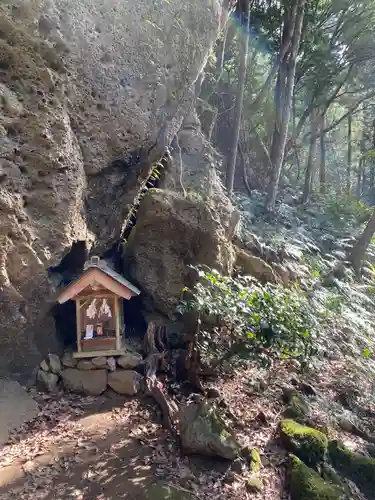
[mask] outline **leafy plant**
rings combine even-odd
[[[367,220],[371,214],[371,207],[356,199],[350,196],[338,196],[340,197],[330,198],[326,201],[325,210],[327,214],[333,218],[335,222],[340,222],[344,223],[353,222],[357,222],[361,223]]]
[[[185,289],[186,296],[179,306],[179,312],[195,311],[200,314],[204,322],[211,324],[216,322],[216,327],[209,332],[204,331],[199,341],[203,340],[205,349],[211,345],[213,350],[218,351],[225,357],[253,358],[268,363],[271,359],[289,357],[304,358],[314,353],[313,342],[317,331],[315,319],[306,297],[299,288],[286,289],[281,286],[272,284],[262,285],[252,277],[224,277],[214,270],[198,268],[200,280],[192,290]]]

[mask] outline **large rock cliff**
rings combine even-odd
[[[20,377],[31,372],[42,353],[54,348],[54,325],[50,311],[55,291],[47,270],[58,263],[74,242],[85,241],[87,247],[102,252],[118,241],[132,205],[157,159],[179,130],[183,119],[192,109],[193,87],[204,66],[223,19],[222,0],[163,1],[154,0],[6,0],[0,4],[0,358],[0,375],[9,374]],[[216,247],[222,254],[223,239]],[[146,289],[148,279],[139,279]],[[185,155],[184,138],[179,138]],[[142,259],[148,258],[143,248]]]

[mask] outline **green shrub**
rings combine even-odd
[[[332,221],[343,225],[354,222],[361,223],[367,220],[371,214],[371,207],[351,196],[341,196],[337,197],[331,197],[326,201],[325,208],[325,212],[334,220]]]
[[[236,355],[242,358],[258,359],[266,363],[272,358],[285,357],[305,358],[313,353],[313,343],[317,330],[315,317],[305,296],[300,288],[286,289],[279,285],[272,284],[262,285],[252,277],[224,277],[215,271],[198,268],[198,272],[201,279],[192,290],[185,290],[186,294],[178,309],[180,313],[195,311],[204,319],[209,320],[215,319],[218,327],[210,332],[203,332],[200,341],[203,348],[227,351],[229,357]]]

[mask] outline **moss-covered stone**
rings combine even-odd
[[[344,498],[343,493],[341,488],[321,478],[317,472],[307,466],[295,456],[291,454],[290,461],[290,486],[291,500],[341,500]]]
[[[364,494],[368,495],[372,498],[374,498],[375,485],[375,459],[364,456],[353,452],[337,441],[331,441],[328,446],[329,456],[334,467],[344,476],[353,481]]]
[[[262,480],[258,478],[254,477],[246,480],[246,487],[249,492],[255,493],[260,492],[262,491],[264,486]]]
[[[328,446],[328,440],[325,434],[313,428],[299,424],[293,420],[285,419],[280,422],[280,435],[289,450],[294,453],[302,460],[306,463],[314,465],[323,460]]]
[[[288,388],[284,390],[283,397],[284,402],[288,404],[287,408],[284,410],[283,414],[285,417],[294,419],[302,421],[305,418],[309,411],[309,407],[301,395],[294,389],[290,389]]]
[[[253,448],[250,452],[250,470],[254,473],[259,473],[261,468],[262,463],[260,455],[257,449]]]

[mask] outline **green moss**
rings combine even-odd
[[[261,466],[262,465],[260,455],[257,449],[254,448],[250,450],[250,469],[253,473],[257,473],[260,472]]]
[[[299,420],[303,420],[306,416],[308,414],[309,410],[308,406],[300,394],[296,390],[292,389],[288,389],[284,391],[283,398],[284,402],[288,404],[287,408],[284,410],[283,415],[288,418],[291,418]]]
[[[249,492],[257,493],[263,490],[263,483],[261,479],[257,478],[251,478],[246,481],[246,487]]]
[[[301,425],[293,420],[286,419],[281,421],[280,426],[280,433],[282,438],[288,449],[297,455],[302,460],[306,463],[314,465],[323,460],[328,446],[328,440],[325,434],[317,430],[307,426]]]
[[[340,500],[344,498],[343,493],[341,488],[322,479],[317,472],[307,466],[295,456],[291,454],[290,475],[290,486],[291,500]]]
[[[342,444],[337,441],[330,442],[328,447],[329,455],[333,465],[340,473],[356,483],[359,489],[365,494],[373,497],[375,486],[375,459],[366,457],[363,455],[353,453]]]

